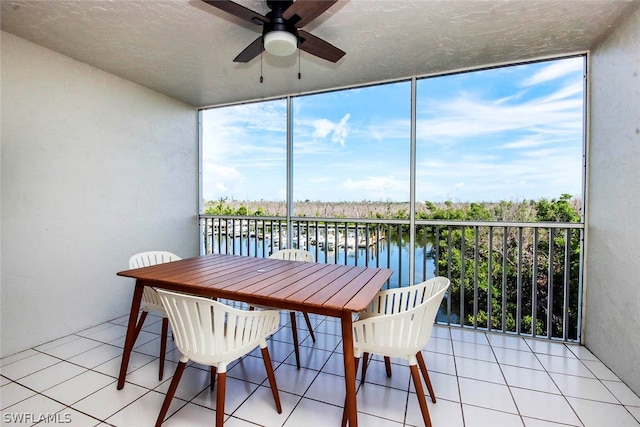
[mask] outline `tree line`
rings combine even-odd
[[[428,201],[416,203],[416,219],[424,219],[536,222],[544,221],[565,222],[581,222],[581,201],[568,194],[562,194],[559,198],[517,201],[477,202],[464,203],[448,201],[436,203]],[[373,201],[327,202],[306,200],[294,202],[294,216],[305,217],[335,218],[384,219],[408,219],[410,211],[409,202]],[[258,216],[285,216],[287,212],[286,201],[238,201],[227,197],[205,203],[204,213],[211,215]]]

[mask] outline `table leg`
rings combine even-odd
[[[140,308],[144,285],[139,281],[136,282],[132,299],[131,307],[124,347],[117,387],[118,391],[124,387],[130,355],[136,338],[136,322]]]
[[[349,427],[357,427],[356,385],[356,369],[354,363],[353,333],[352,320],[352,312],[347,312],[342,314],[341,321],[343,348],[345,375],[345,386],[346,390],[345,407],[346,416]]]

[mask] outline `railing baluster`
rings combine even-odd
[[[478,286],[479,252],[479,227],[474,225],[474,283],[473,287],[474,291],[473,308],[473,327],[476,328],[478,327],[478,309],[479,311],[478,302],[479,297],[478,292]]]
[[[379,222],[376,226],[377,242],[375,246],[376,255],[375,260],[376,258],[376,267],[380,269],[380,248],[381,244],[380,242],[380,238],[382,235],[382,226]]]
[[[440,274],[439,264],[437,261],[440,257],[440,226],[436,224],[435,231],[435,244],[436,244],[434,256],[435,264],[435,276],[439,276]]]
[[[582,312],[583,304],[582,306],[583,298],[583,281],[582,273],[584,264],[584,260],[581,255],[579,258],[579,275],[578,279],[577,306],[577,317],[576,336],[575,340],[581,343],[582,331]],[[576,230],[574,229],[578,236],[578,246],[581,254],[582,254],[584,239],[584,229]]]
[[[348,222],[345,222],[344,225],[344,262],[345,266],[347,264],[348,250],[348,245],[347,241],[348,237]],[[338,252],[339,248],[337,246],[336,248],[336,252]]]
[[[508,229],[505,225],[503,228],[503,236],[502,259],[502,291],[501,312],[502,316],[501,329],[503,333],[507,331],[506,322],[507,300],[507,266],[508,238]]]
[[[339,249],[338,251],[339,245],[339,224],[334,222],[333,227],[333,239],[334,245],[333,243],[334,253],[334,262],[335,264],[339,264]]]
[[[230,252],[236,254],[236,240],[235,236],[236,232],[236,219],[233,219],[232,221],[231,234],[232,252]]]
[[[447,266],[447,276],[451,281],[452,277],[452,273],[451,269],[453,264],[452,261],[452,251],[448,251],[447,255],[448,259]],[[447,247],[451,248],[451,242],[452,238],[451,236],[453,231],[451,226],[448,226],[447,239]],[[452,313],[452,298],[448,298],[448,306],[447,308],[448,312],[448,316],[451,317]],[[459,317],[458,321],[460,325],[463,325],[463,319]],[[449,295],[452,295],[451,291]]]
[[[222,219],[218,217],[217,222],[217,227],[214,231],[215,238],[215,242],[212,242],[214,246],[212,250],[217,252],[215,253],[221,253],[222,227]]]
[[[487,288],[487,328],[489,331],[493,330],[492,322],[493,306],[492,308],[493,300],[492,302],[493,296],[492,288],[493,284],[493,273],[492,275],[493,267],[493,232],[494,228],[491,226],[489,227],[488,248],[488,268],[487,281],[488,279]]]
[[[553,272],[554,250],[554,229],[550,228],[548,230],[549,247],[548,252],[549,259],[548,264],[547,280],[548,278],[547,301],[547,337],[548,339],[552,338],[553,324]]]
[[[461,325],[466,325],[464,305],[465,295],[465,256],[466,252],[465,241],[465,232],[466,228],[463,226],[461,226],[461,244],[460,251],[461,255],[460,266],[460,313]]]
[[[266,224],[264,220],[262,220],[260,221],[261,227],[261,231],[260,231],[262,238],[262,257],[266,257],[266,246],[265,242],[266,230]]]
[[[565,241],[564,250],[565,254],[564,259],[564,277],[563,308],[563,315],[562,336],[565,341],[569,340],[568,339],[569,328],[569,303],[570,291],[569,287],[570,271],[570,241],[569,228],[565,229]]]
[[[427,235],[428,233],[427,226],[422,227],[423,241],[423,251],[424,255],[422,259],[422,279],[423,281],[427,279],[427,260],[429,256],[428,247],[428,242]],[[415,280],[414,278],[414,282],[417,283]]]
[[[354,229],[354,248],[355,265],[359,265],[359,242],[360,237],[358,224],[355,224]]]
[[[250,250],[251,246],[250,237],[250,224],[249,220],[242,220],[242,222],[246,222],[246,241],[247,255],[250,256]],[[241,225],[241,240],[244,233],[244,225]]]
[[[369,265],[369,253],[371,241],[370,224],[366,222],[364,229],[364,264],[367,268]],[[356,245],[358,245],[357,251],[355,252],[359,253],[359,244],[360,240],[357,239]],[[358,264],[358,260],[356,260],[356,264]]]
[[[325,262],[329,263],[328,258],[328,235],[329,237],[328,230],[328,222],[325,221],[325,231],[324,250],[324,254]]]
[[[523,232],[522,227],[518,227],[518,250],[517,273],[517,279],[516,302],[516,321],[515,330],[516,334],[520,335],[522,326],[522,280],[523,248]]]
[[[402,251],[398,250],[398,265],[397,269],[398,277],[398,287],[402,287],[403,271],[403,256]],[[397,236],[398,245],[402,246],[402,225],[399,223],[397,231],[398,235]],[[390,268],[394,268],[391,265],[391,261],[390,257],[392,252],[390,250],[388,254]]]
[[[532,277],[532,281],[531,285],[532,289],[531,294],[531,301],[532,307],[531,311],[532,321],[532,326],[531,335],[536,338],[537,334],[537,326],[538,294],[537,287],[538,267],[538,255],[539,233],[539,229],[535,227],[534,231],[533,246],[533,256]]]

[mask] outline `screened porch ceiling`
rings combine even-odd
[[[581,52],[592,48],[612,30],[618,21],[640,5],[640,1],[527,0],[447,1],[415,0],[341,0],[304,29],[348,52],[336,65],[305,54],[282,58],[265,54],[244,65],[232,62],[233,58],[258,36],[260,27],[231,16],[198,0],[55,0],[2,0],[0,13],[2,30],[197,107],[253,100],[396,79]],[[263,0],[237,0],[241,4],[265,15],[268,9]],[[261,64],[264,83],[260,84]],[[298,66],[303,78],[298,80]]]

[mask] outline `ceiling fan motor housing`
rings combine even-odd
[[[265,15],[269,18],[269,22],[265,22],[263,28],[263,43],[266,50],[276,55],[283,56],[287,56],[293,53],[297,50],[299,39],[297,30],[294,20],[286,20],[283,16],[283,12],[294,2],[290,1],[268,1],[267,4],[272,10]]]

